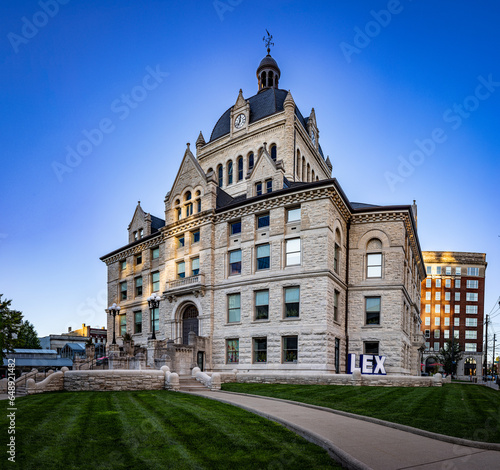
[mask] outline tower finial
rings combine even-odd
[[[270,47],[275,45],[274,44],[272,41],[273,37],[266,28],[267,38],[264,35],[263,40],[265,43],[265,47],[266,45],[268,56],[270,53]]]

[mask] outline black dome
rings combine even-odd
[[[271,68],[275,69],[278,73],[278,76],[280,76],[280,70],[277,63],[274,58],[273,58],[268,54],[267,56],[263,58],[258,67],[257,72],[257,76],[261,70],[265,68]]]

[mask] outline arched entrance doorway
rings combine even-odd
[[[186,345],[188,344],[188,336],[190,331],[193,331],[197,336],[199,332],[198,325],[198,311],[195,305],[189,304],[185,309],[182,315],[182,343]]]
[[[426,359],[425,368],[425,372],[429,374],[433,373],[438,366],[440,365],[435,357],[429,357]]]
[[[464,364],[464,375],[469,376],[475,376],[476,374],[476,361],[473,357],[469,357],[465,359]]]

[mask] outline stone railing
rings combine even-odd
[[[166,291],[166,295],[167,299],[171,302],[175,299],[177,294],[193,293],[196,297],[200,296],[204,296],[205,292],[205,274],[199,274],[197,275],[188,277],[180,279],[172,280],[167,282]]]
[[[221,375],[218,373],[212,373],[212,375],[208,375],[207,373],[201,371],[199,367],[194,367],[192,371],[192,376],[204,385],[211,390],[221,390]]]

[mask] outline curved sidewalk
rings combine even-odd
[[[347,416],[334,411],[273,398],[227,392],[208,391],[188,392],[197,395],[235,405],[280,423],[309,440],[325,448],[337,460],[352,469],[366,469],[383,470],[400,469],[479,470],[484,469],[490,470],[500,467],[500,451],[465,446],[427,437],[391,427]]]

